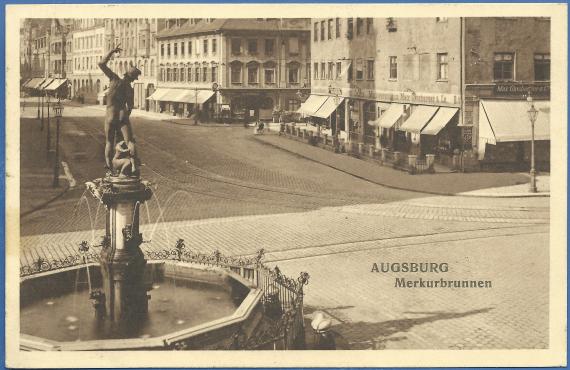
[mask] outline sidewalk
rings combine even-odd
[[[54,165],[53,160],[56,154],[52,151],[48,160],[46,151],[47,143],[47,128],[41,129],[39,121],[27,119],[20,120],[20,131],[21,129],[20,142],[21,146],[20,153],[20,215],[24,216],[42,207],[61,196],[68,190],[69,186],[65,176],[63,166],[60,167],[59,188],[53,188],[53,177]],[[51,150],[55,150],[55,122],[53,122],[51,134],[52,135]]]
[[[406,172],[398,170],[355,158],[344,154],[338,154],[298,141],[275,135],[259,135],[255,137],[258,141],[281,149],[371,182],[388,187],[439,195],[455,195],[485,197],[510,197],[549,196],[549,176],[540,176],[537,182],[539,193],[528,193],[529,175],[524,173],[446,173],[411,175]]]

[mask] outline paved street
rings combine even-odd
[[[142,209],[142,229],[146,250],[171,248],[178,238],[183,238],[190,249],[206,252],[217,250],[230,255],[249,255],[261,248],[267,249],[266,261],[295,277],[302,270],[312,275],[306,293],[306,313],[308,320],[315,310],[324,310],[333,320],[338,346],[356,349],[399,349],[544,348],[548,346],[548,296],[549,198],[486,198],[439,196],[384,187],[261,142],[241,126],[217,127],[178,125],[136,116],[134,127],[143,163],[142,176],[155,184],[155,197]],[[21,263],[29,263],[39,256],[64,256],[74,252],[82,239],[97,244],[102,233],[104,209],[84,193],[83,183],[103,174],[103,135],[101,110],[86,107],[65,107],[63,129],[64,157],[78,186],[42,208],[21,218]],[[393,287],[396,277],[435,279],[480,279],[492,281],[492,289],[410,289]],[[447,262],[450,271],[445,274],[370,273],[373,262]],[[34,110],[28,109],[21,122],[22,130],[39,129]]]

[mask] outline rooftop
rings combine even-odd
[[[265,19],[261,20],[257,19],[216,19],[210,22],[204,21],[192,24],[188,22],[181,26],[163,30],[158,33],[157,38],[167,38],[186,35],[213,33],[224,31],[309,31],[309,23],[307,19],[295,18],[287,19]]]

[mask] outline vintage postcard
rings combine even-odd
[[[264,4],[37,5],[6,6],[6,366],[19,368],[115,367],[466,366],[562,366],[566,360],[567,4]]]

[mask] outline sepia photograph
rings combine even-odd
[[[230,366],[364,366],[489,365],[564,365],[566,356],[566,194],[567,6],[562,4],[493,7],[480,4],[431,7],[425,4],[400,6],[255,5],[249,10],[238,5],[148,4],[144,5],[12,5],[7,7],[6,58],[6,240],[8,364],[15,367]],[[414,353],[431,354],[432,358],[414,362]]]

